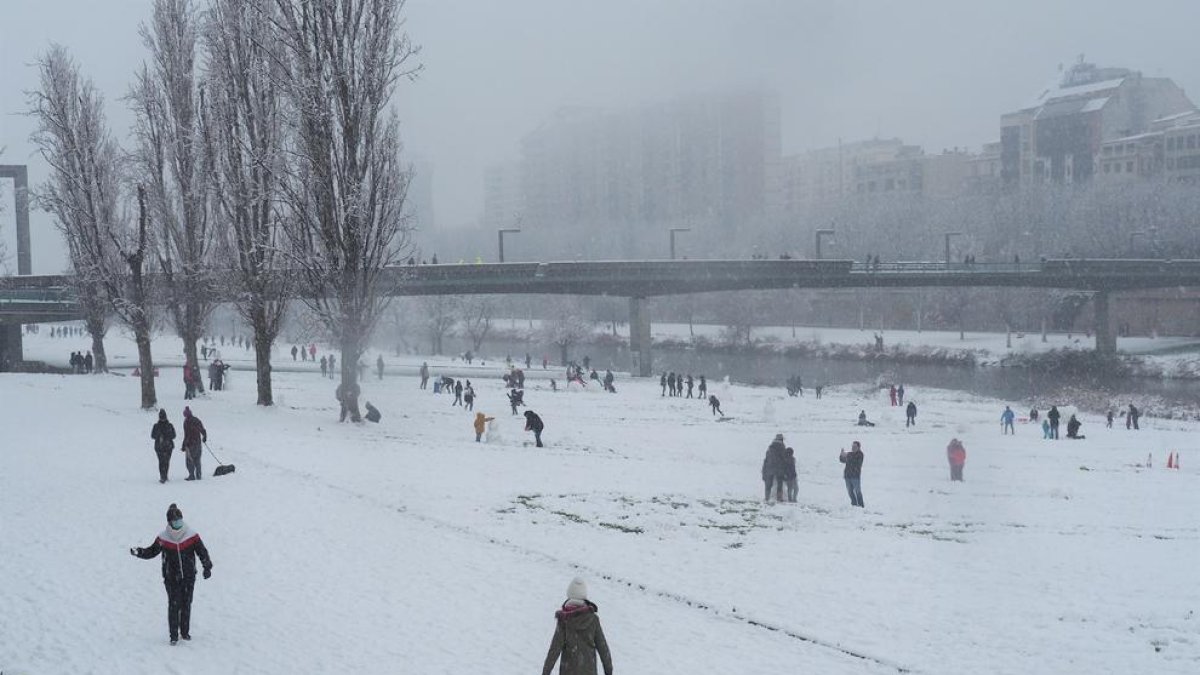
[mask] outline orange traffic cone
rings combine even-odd
[[[1175,468],[1174,463],[1174,452],[1170,452],[1167,463],[1167,469],[1171,469]]]

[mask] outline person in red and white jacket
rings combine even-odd
[[[130,554],[143,559],[150,559],[162,555],[162,574],[168,597],[168,620],[171,645],[176,645],[179,638],[190,641],[190,612],[196,573],[196,558],[200,560],[203,567],[203,578],[211,578],[212,562],[201,538],[184,523],[182,513],[175,503],[171,503],[166,514],[168,525],[149,547],[130,548]]]
[[[963,481],[963,468],[965,464],[966,454],[965,447],[959,439],[953,438],[947,446],[947,457],[950,468],[951,481]]]

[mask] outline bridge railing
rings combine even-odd
[[[884,262],[878,263],[854,262],[851,271],[857,273],[918,273],[922,272],[937,273],[955,272],[972,273],[1026,273],[1039,272],[1044,269],[1042,262],[988,262],[978,263],[935,261],[906,261]]]

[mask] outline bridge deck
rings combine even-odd
[[[557,294],[644,297],[718,291],[781,289],[947,287],[1026,287],[1116,291],[1179,286],[1200,286],[1200,260],[1058,259],[1024,263],[951,263],[931,261],[890,262],[873,265],[847,260],[679,260],[458,264],[388,267],[383,282],[383,292],[394,295],[485,294]],[[68,276],[21,276],[0,279],[0,318],[9,322],[35,317],[78,318]],[[219,286],[219,293],[233,294]]]

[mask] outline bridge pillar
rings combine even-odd
[[[635,376],[648,377],[652,375],[651,339],[651,323],[647,299],[640,297],[631,297],[629,304],[630,345],[633,362],[631,371]]]
[[[1096,339],[1096,350],[1098,354],[1109,356],[1116,354],[1116,334],[1112,326],[1110,312],[1110,295],[1108,291],[1099,291],[1094,294],[1093,301],[1094,326]]]
[[[10,372],[16,363],[23,361],[22,324],[0,323],[0,372]]]

